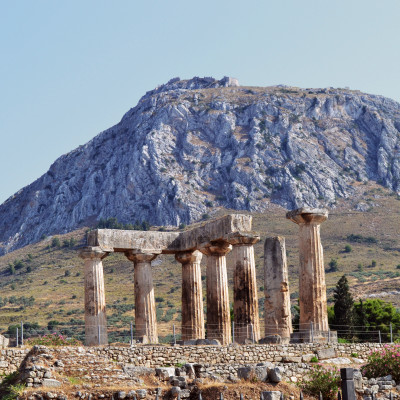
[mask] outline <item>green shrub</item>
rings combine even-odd
[[[28,346],[40,345],[49,346],[79,346],[83,344],[80,341],[74,338],[68,338],[62,335],[54,333],[35,338],[29,339],[25,341]]]
[[[61,247],[61,243],[59,238],[58,237],[54,237],[52,240],[51,247]]]
[[[311,363],[315,363],[318,362],[318,358],[315,356],[313,356],[310,361]]]
[[[362,374],[368,378],[383,377],[383,376],[392,375],[392,378],[397,381],[400,380],[400,345],[385,345],[383,350],[376,350],[371,353],[368,357],[368,361],[366,365],[362,368]]]
[[[352,247],[350,245],[346,245],[344,251],[344,252],[349,253],[352,251]]]
[[[325,367],[321,365],[317,365],[312,367],[310,371],[299,383],[299,385],[304,392],[312,396],[317,396],[321,393],[324,400],[336,400],[338,390],[340,383],[339,369],[332,367]]]
[[[357,358],[358,357],[358,353],[353,352],[352,354],[351,352],[351,357]]]

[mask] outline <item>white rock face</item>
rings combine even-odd
[[[118,124],[99,134],[89,142],[56,160],[47,173],[0,205],[0,241],[3,253],[38,240],[44,235],[67,232],[80,226],[95,225],[100,218],[116,217],[120,222],[129,223],[145,220],[154,225],[176,225],[196,221],[217,206],[250,211],[263,211],[271,201],[288,208],[334,206],[337,197],[349,197],[353,192],[351,184],[355,179],[362,181],[375,180],[400,193],[400,104],[386,98],[343,89],[302,89],[287,87],[252,88],[239,86],[236,79],[195,78],[188,80],[175,79],[145,94],[134,109],[129,110]]]

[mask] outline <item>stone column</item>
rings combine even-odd
[[[218,339],[223,344],[229,344],[231,340],[230,311],[227,274],[226,265],[226,254],[233,248],[228,242],[211,242],[209,246],[200,250],[203,254],[207,255],[207,339]]]
[[[79,255],[85,262],[84,269],[85,303],[85,345],[89,346],[102,345],[108,344],[105,294],[102,259],[109,254],[104,252],[98,247],[86,247],[80,250]]]
[[[151,261],[155,259],[158,254],[130,251],[125,253],[128,259],[134,262],[134,279],[135,301],[135,325],[136,335],[141,339],[143,343],[158,343],[158,339],[156,313],[153,282],[151,268]]]
[[[199,339],[205,339],[205,334],[204,321],[203,300],[201,274],[201,270],[200,263],[202,258],[202,254],[199,251],[178,252],[175,256],[176,260],[182,264],[182,340]]]
[[[260,236],[250,235],[236,235],[228,240],[233,246],[234,270],[234,310],[235,342],[244,344],[246,339],[252,339],[252,335],[255,341],[260,340],[260,328],[259,319],[258,300],[254,251],[254,244],[260,240]]]
[[[289,286],[287,263],[286,259],[285,238],[281,237],[270,237],[265,240],[264,249],[264,285],[265,301],[264,305],[265,325],[265,336],[279,335],[283,339],[282,342],[287,342],[290,338],[292,332],[291,309]]]
[[[328,216],[327,210],[321,209],[316,209],[302,208],[287,213],[287,218],[291,220],[299,225],[299,247],[300,261],[299,284],[300,318],[300,330],[310,330],[312,322],[314,331],[328,331],[328,325],[327,306],[325,276],[323,253],[320,236],[320,224],[326,220]]]

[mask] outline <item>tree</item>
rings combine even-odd
[[[334,306],[334,311],[335,315],[334,322],[335,327],[338,331],[339,336],[348,337],[350,332],[353,328],[354,316],[354,301],[349,288],[348,281],[345,275],[343,275],[338,282],[336,287],[334,290],[334,297],[335,301]],[[347,333],[340,334],[340,331],[347,331]]]
[[[349,253],[352,251],[352,247],[351,246],[347,244],[345,247],[344,252]]]
[[[52,240],[51,247],[61,247],[61,243],[59,238],[58,237],[54,237]]]

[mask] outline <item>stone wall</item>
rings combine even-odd
[[[193,363],[213,365],[221,365],[225,364],[236,365],[243,365],[269,361],[274,363],[287,362],[308,362],[310,354],[314,354],[323,349],[334,349],[337,357],[349,356],[353,353],[357,353],[358,358],[365,359],[371,350],[378,349],[384,346],[376,343],[366,343],[364,344],[314,344],[264,345],[222,346],[146,346],[142,345],[130,347],[125,346],[77,347],[49,348],[48,352],[53,359],[67,360],[73,359],[76,364],[84,365],[95,362],[115,362],[151,368],[168,365],[175,365],[179,363]],[[0,351],[0,374],[7,374],[17,369],[30,349],[22,349],[8,348]]]

